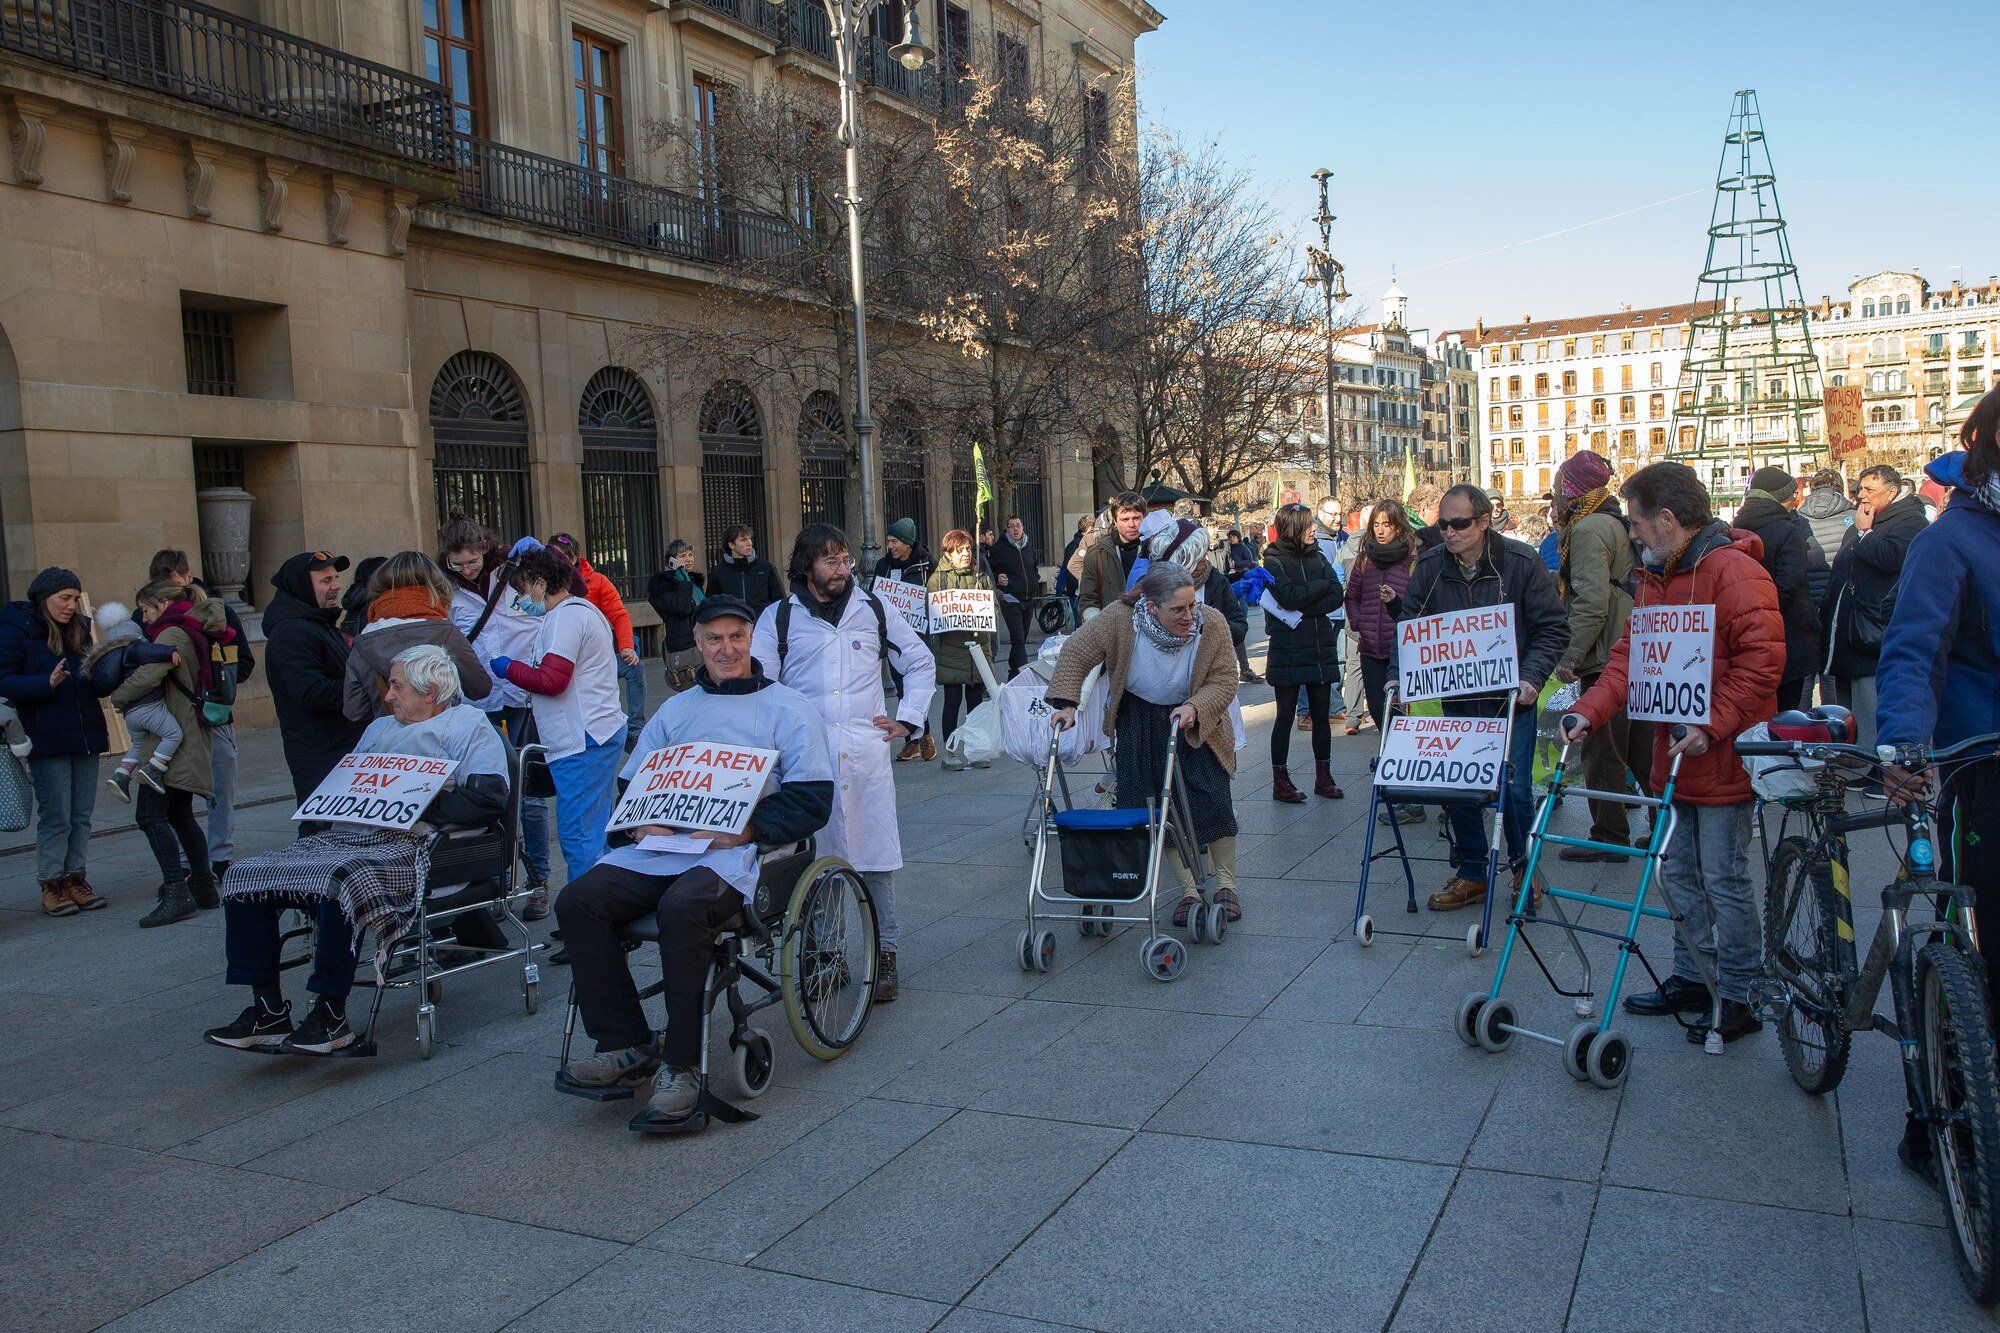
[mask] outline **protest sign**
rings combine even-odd
[[[923,585],[895,580],[884,577],[875,580],[872,591],[887,607],[901,614],[916,632],[925,633],[928,629],[928,593]]]
[[[293,815],[292,820],[348,823],[400,830],[411,830],[457,767],[457,761],[431,757],[383,753],[344,755]]]
[[[1715,606],[1701,605],[1640,607],[1631,612],[1626,713],[1631,720],[1707,725],[1710,721],[1714,644]]]
[[[991,590],[974,588],[948,588],[929,593],[930,631],[934,633],[952,631],[994,632],[996,628],[995,596]]]
[[[691,741],[653,751],[646,756],[607,825],[607,832],[654,824],[694,832],[741,834],[774,772],[779,752],[771,749]]]
[[[1424,717],[1398,715],[1391,718],[1383,739],[1374,777],[1376,786],[1403,788],[1415,787],[1489,793],[1497,791],[1509,729],[1505,718],[1449,717]]]
[[[1503,605],[1437,614],[1398,623],[1397,634],[1399,675],[1398,693],[1403,702],[1475,694],[1492,694],[1519,688],[1513,605]]]

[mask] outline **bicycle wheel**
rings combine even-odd
[[[1781,1048],[1789,1073],[1802,1091],[1821,1096],[1840,1084],[1849,1059],[1851,1036],[1842,1023],[1839,1012],[1854,974],[1851,917],[1846,900],[1837,893],[1828,871],[1814,872],[1812,845],[1801,836],[1782,839],[1769,864],[1764,907],[1767,966],[1774,976],[1785,977],[1791,1000],[1777,1027]]]
[[[1996,1262],[1995,1245],[2000,1236],[2000,1087],[1988,1018],[1983,971],[1966,953],[1941,940],[1932,940],[1918,954],[1916,978],[1919,1074],[1931,1114],[1931,1140],[1947,1221],[1955,1239],[1962,1281],[1974,1300],[1986,1305],[2000,1295],[2000,1262]]]
[[[1037,622],[1045,634],[1054,634],[1063,629],[1067,613],[1067,606],[1059,600],[1051,600],[1043,603],[1037,612]]]
[[[788,1021],[799,1044],[819,1060],[834,1060],[858,1038],[871,1011],[879,948],[875,910],[865,882],[855,869],[834,858],[822,858],[807,869],[786,913],[779,948],[779,978]]]

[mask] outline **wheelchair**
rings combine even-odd
[[[770,1034],[749,1022],[757,1012],[782,1004],[794,1038],[807,1053],[822,1061],[836,1060],[857,1041],[871,1013],[880,947],[874,905],[863,877],[842,858],[817,855],[812,839],[763,851],[754,901],[716,935],[704,987],[699,1072],[702,1088],[697,1110],[685,1120],[658,1124],[643,1111],[629,1125],[637,1133],[686,1134],[704,1130],[711,1118],[733,1124],[758,1118],[711,1092],[710,1021],[718,1001],[726,1004],[730,1016],[729,1061],[736,1092],[749,1101],[767,1091],[776,1067]],[[555,1086],[559,1092],[601,1102],[631,1098],[637,1089],[622,1086],[590,1087],[569,1081],[565,1074],[578,1018],[573,983]],[[659,919],[649,913],[624,924],[620,938],[628,952],[660,939]],[[641,1003],[664,992],[663,979],[640,990]],[[755,992],[747,998],[738,983],[747,983]]]
[[[379,1053],[374,1031],[386,992],[395,989],[416,989],[421,997],[415,1018],[419,1055],[427,1061],[434,1054],[437,1009],[447,978],[504,963],[519,962],[524,1009],[531,1016],[539,1009],[539,966],[535,957],[551,946],[534,940],[516,910],[530,892],[518,875],[524,770],[532,759],[546,753],[545,746],[530,744],[509,752],[509,795],[503,815],[487,824],[446,826],[433,831],[428,842],[423,887],[401,933],[387,949],[375,949],[373,977],[357,974],[354,985],[375,990],[365,1027],[356,1043],[337,1054],[370,1057]],[[433,933],[471,912],[498,912],[502,936],[517,934],[521,943],[490,947],[450,944],[478,955],[466,962],[441,966]],[[281,971],[310,962],[313,927],[308,920],[281,935],[281,949],[294,940],[305,941],[304,953],[281,961]],[[451,886],[451,891],[433,896],[432,886]],[[364,936],[356,936],[355,948],[360,955]]]

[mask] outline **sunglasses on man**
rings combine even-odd
[[[1478,520],[1473,517],[1461,517],[1459,518],[1440,518],[1437,523],[1440,528],[1454,532],[1463,531],[1472,527]]]

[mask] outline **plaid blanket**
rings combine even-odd
[[[351,923],[356,936],[373,931],[378,955],[392,946],[415,912],[417,899],[428,873],[429,837],[402,831],[348,825],[296,841],[286,847],[232,863],[218,888],[223,898],[249,902],[278,900],[292,905],[301,900],[328,900],[336,903]]]

